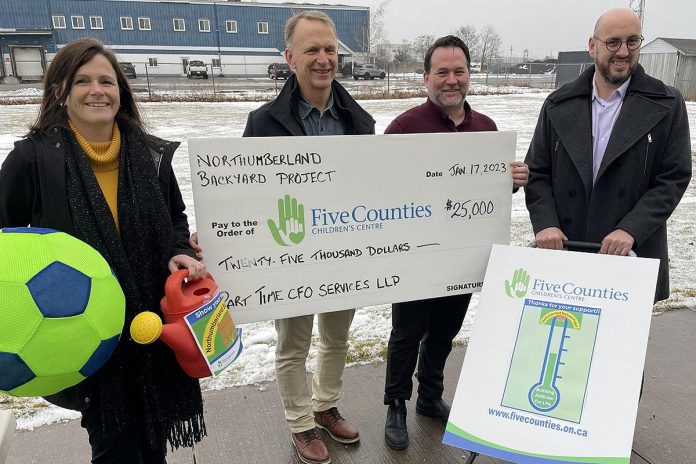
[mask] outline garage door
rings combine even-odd
[[[13,47],[13,54],[15,65],[16,75],[23,80],[41,80],[43,76],[43,71],[41,49],[37,47]]]

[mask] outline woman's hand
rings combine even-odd
[[[171,258],[168,264],[169,271],[173,273],[180,269],[188,269],[189,273],[188,279],[193,281],[206,277],[207,271],[205,264],[187,255],[181,254]]]

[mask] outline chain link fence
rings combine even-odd
[[[206,63],[195,60],[187,60],[163,62],[153,58],[145,62],[121,62],[121,68],[127,76],[135,94],[142,100],[174,100],[197,101],[222,100],[268,100],[279,92],[285,81],[276,77],[272,64],[284,62],[281,57],[253,61],[240,56],[240,63],[222,63],[218,60]],[[586,68],[587,64],[554,65],[542,71],[532,63],[523,63],[510,67],[490,66],[490,72],[471,73],[472,93],[508,93],[514,87],[552,90],[561,84],[575,78]],[[385,66],[385,79],[354,79],[351,72],[354,63],[344,63],[339,68],[338,80],[357,98],[401,98],[424,95],[422,62],[409,63],[390,63]],[[10,67],[5,61],[3,81],[5,85],[0,85],[0,102],[10,99],[14,89],[23,88],[41,89],[41,79],[49,63],[43,64],[37,61],[14,61]],[[39,91],[34,98],[41,96]]]
[[[567,82],[571,81],[581,74],[589,65],[588,63],[566,64],[561,65],[554,63],[526,62],[512,65],[502,63],[490,65],[488,71],[483,72],[471,69],[470,82],[477,84],[493,87],[492,91],[504,91],[503,87],[522,87],[540,89],[554,89]],[[423,62],[410,62],[408,63],[390,63],[384,66],[387,75],[397,79],[404,79],[422,82]]]

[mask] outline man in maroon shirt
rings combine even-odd
[[[385,428],[385,441],[391,449],[405,449],[408,445],[405,401],[411,398],[413,384],[412,377],[418,360],[418,398],[416,404],[417,413],[446,422],[450,411],[449,405],[442,400],[444,366],[452,347],[452,341],[461,328],[471,296],[467,294],[424,300],[392,304],[392,329],[388,345],[384,403],[389,406]],[[493,131],[498,129],[492,119],[471,109],[466,97],[469,88],[470,66],[470,53],[465,43],[456,36],[446,36],[437,40],[426,53],[424,63],[424,81],[428,94],[426,102],[401,114],[386,129],[385,134]],[[525,185],[529,170],[523,162],[512,161],[511,168],[515,190]]]

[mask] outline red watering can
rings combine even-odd
[[[158,315],[152,312],[144,312],[137,315],[131,324],[131,335],[133,340],[141,344],[151,344],[159,338],[175,352],[176,359],[188,376],[195,378],[202,378],[212,376],[211,371],[199,345],[194,338],[184,318],[192,312],[205,306],[218,295],[218,286],[210,274],[203,278],[195,281],[185,281],[189,270],[183,269],[171,274],[165,283],[165,295],[161,302],[161,308],[165,322],[163,326]],[[236,338],[236,331],[230,318],[225,318],[218,328],[226,343],[228,337]]]

